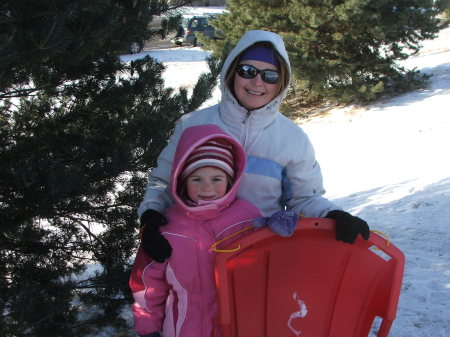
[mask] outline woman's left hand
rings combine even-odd
[[[370,230],[368,225],[365,221],[358,217],[354,216],[347,212],[339,210],[334,210],[329,212],[326,216],[326,218],[330,218],[335,220],[336,224],[336,240],[341,241],[348,243],[354,243],[359,233],[366,240],[368,240],[370,236]]]

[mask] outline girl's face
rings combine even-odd
[[[248,110],[254,110],[264,106],[274,99],[278,90],[278,84],[271,84],[263,81],[260,74],[251,79],[246,79],[240,76],[236,73],[234,77],[234,91],[237,99],[242,106]],[[247,64],[253,66],[259,70],[278,70],[276,66],[266,62],[254,60],[245,60],[239,64]]]
[[[227,176],[225,172],[218,168],[212,167],[201,167],[188,176],[186,182],[187,193],[189,197],[193,202],[197,202],[200,200],[206,201],[219,199],[227,193]]]

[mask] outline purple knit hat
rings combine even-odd
[[[276,56],[276,52],[272,49],[267,47],[261,46],[252,46],[254,47],[250,47],[242,53],[238,61],[253,60],[262,61],[268,63],[269,63],[279,68],[280,64]]]

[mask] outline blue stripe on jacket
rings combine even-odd
[[[279,180],[281,185],[282,193],[280,200],[281,206],[286,206],[288,202],[292,197],[292,190],[291,186],[287,173],[286,168],[275,162],[267,159],[257,157],[247,156],[247,164],[245,169],[245,173],[255,174],[270,177]]]
[[[277,163],[263,158],[248,156],[247,159],[247,164],[245,169],[245,173],[256,174],[270,177],[281,181],[282,177],[283,167]]]

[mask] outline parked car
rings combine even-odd
[[[211,25],[211,21],[213,21],[216,17],[212,15],[207,15],[197,16],[199,15],[188,18],[184,18],[181,25],[179,27],[177,34],[173,40],[175,44],[179,45],[186,44],[190,44],[194,46],[198,45],[197,37],[196,34],[203,34],[209,38],[215,39],[219,38],[216,35],[215,28]]]

